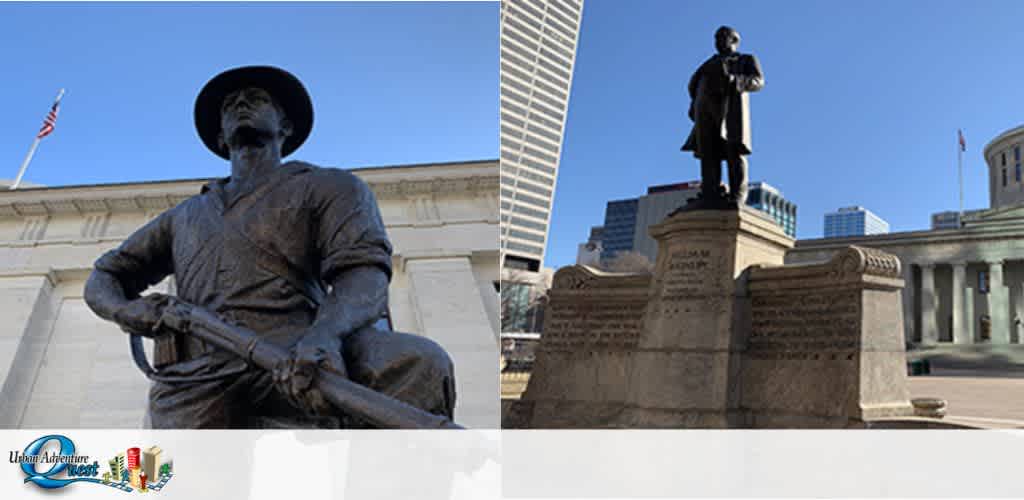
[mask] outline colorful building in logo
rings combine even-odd
[[[127,449],[127,466],[129,470],[136,469],[140,468],[140,448],[135,447]]]
[[[116,457],[109,460],[111,479],[112,482],[122,482],[125,470],[125,454],[120,452]]]
[[[157,478],[161,464],[162,449],[154,445],[144,450],[142,454],[142,469],[151,480]]]

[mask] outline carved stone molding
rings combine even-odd
[[[870,275],[894,278],[900,277],[901,268],[899,259],[894,255],[875,249],[850,245],[846,250],[842,251],[831,260],[832,269],[831,274],[836,280],[840,280],[849,275]]]
[[[42,239],[44,237],[49,220],[49,217],[44,215],[33,215],[25,218],[20,232],[18,238],[21,241],[33,241]]]
[[[386,182],[372,181],[368,183],[371,189],[379,199],[410,198],[416,198],[429,195],[437,196],[466,195],[471,193],[475,195],[497,191],[500,177],[496,174],[492,176],[480,176],[449,178],[439,178],[420,180],[401,180],[393,182]]]
[[[0,218],[20,218],[33,216],[82,215],[100,212],[162,212],[180,203],[199,190],[206,180],[188,180],[178,182],[126,184],[111,190],[110,185],[100,185],[71,189],[55,188],[51,190],[35,189],[31,191],[0,193]],[[379,200],[443,196],[481,197],[497,191],[500,182],[496,167],[494,175],[442,177],[409,180],[397,179],[393,181],[372,180],[368,183]],[[167,193],[158,193],[161,188],[166,189]]]
[[[552,281],[552,289],[563,290],[594,290],[639,289],[646,290],[650,283],[651,275],[647,273],[614,273],[604,272],[588,266],[574,265],[561,268],[554,275]]]

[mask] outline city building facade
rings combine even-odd
[[[842,207],[835,212],[824,214],[824,238],[839,238],[843,237],[882,234],[889,232],[889,224],[885,221],[870,211],[860,206]]]
[[[650,262],[654,263],[657,253],[657,243],[648,233],[647,227],[661,222],[673,211],[686,204],[687,200],[696,196],[700,189],[700,181],[690,181],[686,182],[652,186],[648,187],[646,194],[637,198],[636,222],[632,230],[632,244],[630,249],[647,257]]]
[[[634,247],[634,235],[637,225],[637,215],[640,201],[636,198],[610,201],[606,205],[602,236],[602,260],[607,260],[622,252],[632,251]]]
[[[797,206],[786,198],[778,189],[763,181],[749,183],[747,205],[760,210],[772,217],[788,236],[796,238]]]
[[[931,230],[954,229],[961,227],[961,219],[965,217],[972,216],[983,211],[984,210],[969,210],[962,213],[958,211],[946,211],[932,214],[931,219]]]
[[[581,265],[596,266],[600,264],[600,260],[603,249],[603,226],[595,226],[590,228],[590,233],[587,242],[579,244],[576,261],[576,265]]]
[[[545,268],[538,272],[505,268],[502,272],[500,293],[501,333],[541,333],[543,326],[543,315],[546,302],[546,294],[551,285],[554,270],[550,268]]]
[[[132,362],[125,334],[114,324],[96,317],[82,299],[84,283],[95,260],[149,220],[199,191],[211,179],[196,179],[10,190],[0,189],[0,311],[5,319],[0,328],[0,428],[138,428],[143,426],[150,383]],[[498,161],[485,161],[353,169],[374,191],[394,251],[389,303],[394,330],[427,336],[445,347],[456,365],[457,421],[469,427],[497,428],[500,416],[495,365],[499,358],[498,253]],[[152,291],[174,293],[173,278],[155,286]]]
[[[583,7],[583,0],[509,0],[501,2],[500,128],[501,171],[500,205],[501,209],[500,240],[503,267],[536,272],[542,268],[548,235],[552,204],[555,191]]]

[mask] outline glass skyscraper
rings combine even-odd
[[[607,203],[602,234],[602,250],[601,259],[606,260],[612,258],[618,253],[633,250],[639,202],[637,198],[612,201]]]
[[[760,210],[772,217],[788,236],[796,238],[796,218],[797,206],[783,197],[782,193],[772,186],[765,182],[753,182],[748,185],[748,192],[747,205]]]
[[[870,211],[859,206],[841,208],[824,216],[824,238],[831,238],[889,233],[889,224],[885,221]]]

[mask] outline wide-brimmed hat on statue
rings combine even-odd
[[[200,90],[195,103],[194,114],[196,129],[203,143],[213,152],[222,158],[229,159],[229,152],[219,145],[218,138],[221,131],[221,111],[223,102],[227,95],[235,91],[251,87],[260,88],[266,91],[283,110],[293,127],[292,133],[284,142],[281,153],[282,157],[287,156],[300,147],[310,134],[313,120],[312,102],[306,89],[294,75],[279,68],[268,66],[246,66],[225,71],[214,77]]]

